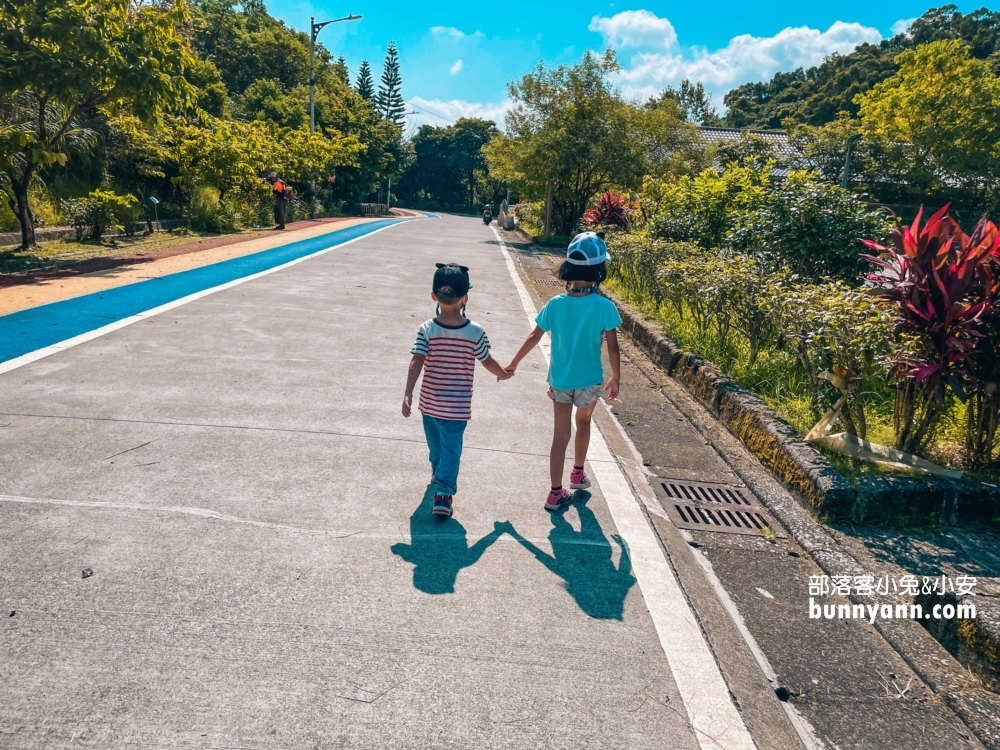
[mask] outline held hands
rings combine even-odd
[[[406,418],[410,417],[411,413],[412,394],[405,394],[403,399],[402,406],[402,415]]]
[[[497,367],[499,368],[499,372],[494,372],[497,376],[497,381],[508,380],[513,377],[515,373],[516,365],[512,366],[502,367],[501,368],[497,362]]]
[[[616,399],[619,393],[619,382],[617,378],[611,377],[605,385],[603,390],[606,392],[608,401]]]

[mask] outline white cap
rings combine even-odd
[[[567,262],[574,265],[591,266],[610,260],[610,256],[605,241],[590,230],[576,235],[570,243],[567,252]]]

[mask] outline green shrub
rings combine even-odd
[[[667,180],[646,179],[639,207],[649,233],[652,237],[679,242],[693,242],[708,250],[721,248],[726,242],[728,234],[735,227],[738,213],[751,209],[760,203],[769,183],[771,164],[751,160],[751,166],[731,165],[721,173],[712,168],[694,176],[683,176]]]
[[[35,220],[36,228],[60,226],[63,221],[63,213],[58,204],[51,196],[45,187],[34,187],[29,192],[29,201]],[[15,215],[9,206],[5,198],[0,198],[0,232],[16,232],[20,230],[20,225]]]
[[[663,241],[632,233],[615,232],[607,235],[606,239],[611,255],[608,271],[611,278],[617,280],[625,294],[632,300],[639,303],[652,302],[658,306],[665,300],[668,291],[674,291],[676,295],[669,300],[677,306],[682,300],[677,296],[678,288],[665,283],[659,276],[662,264],[671,259],[703,254],[703,250],[696,245]]]
[[[760,255],[776,266],[783,266],[811,281],[819,281],[827,277],[841,279],[856,284],[866,265],[860,258],[862,237],[884,243],[891,228],[885,211],[871,209],[863,200],[850,191],[821,181],[815,173],[794,170],[785,180],[768,188],[760,205],[754,209],[740,212],[734,226],[728,236],[728,242],[735,251]]]
[[[190,225],[193,230],[211,233],[225,233],[235,231],[241,224],[242,214],[238,205],[231,205],[226,201],[220,200],[220,194],[217,188],[199,186],[192,189],[188,209]]]
[[[752,257],[712,254],[693,243],[671,242],[647,238],[641,235],[616,232],[607,237],[612,257],[608,272],[627,297],[639,303],[651,303],[657,307],[667,302],[680,320],[689,316],[702,336],[711,326],[720,345],[726,347],[731,332],[735,331],[748,344],[747,365],[753,366],[763,346],[774,338],[775,328],[765,303],[775,279],[787,278],[785,273],[771,273]]]
[[[544,204],[540,202],[528,202],[524,201],[517,204],[512,207],[511,211],[523,228],[531,234],[540,234],[544,229]]]
[[[63,202],[62,211],[76,230],[77,240],[83,240],[85,233],[89,239],[98,240],[111,229],[121,232],[126,231],[126,226],[130,224],[134,227],[137,214],[137,198],[132,194],[121,195],[109,190],[99,189],[94,190],[85,198],[67,200]]]
[[[864,438],[867,433],[865,402],[874,392],[884,394],[892,342],[893,319],[888,307],[864,292],[839,281],[817,285],[793,283],[787,279],[774,283],[765,304],[783,340],[791,345],[808,383],[817,413],[844,394],[847,398],[841,421],[848,433]]]

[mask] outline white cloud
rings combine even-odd
[[[646,10],[621,12],[609,18],[593,16],[588,29],[603,34],[606,45],[612,47],[651,47],[672,50],[677,44],[677,34],[671,22],[665,18],[659,18],[653,13]]]
[[[415,95],[407,101],[417,113],[407,116],[407,132],[426,123],[439,127],[451,125],[460,117],[479,118],[493,120],[499,128],[503,129],[505,115],[512,102],[489,103],[469,102],[457,99],[447,100],[429,100]]]
[[[894,36],[899,34],[906,33],[917,18],[911,18],[909,19],[903,19],[899,20],[892,25],[891,31]]]
[[[484,36],[482,32],[478,30],[471,34],[468,34],[454,27],[435,26],[430,28],[430,33],[436,36],[445,36],[460,40],[470,38],[478,38]]]
[[[463,61],[460,57],[449,69],[450,73],[454,75],[459,73],[463,68]]]
[[[734,87],[753,80],[767,80],[778,72],[817,65],[833,53],[847,54],[863,42],[876,43],[882,39],[879,30],[856,23],[836,22],[825,31],[804,27],[788,27],[769,37],[757,37],[747,34],[736,36],[723,48],[714,50],[698,47],[685,47],[679,43],[670,22],[647,11],[631,11],[606,18],[594,17],[589,28],[604,34],[606,42],[618,41],[618,47],[638,47],[637,53],[624,66],[617,79],[625,94],[644,98],[654,95],[668,85],[675,85],[685,79],[702,82],[708,91],[715,95],[715,104],[722,105],[722,95]]]

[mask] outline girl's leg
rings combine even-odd
[[[583,467],[586,459],[589,446],[591,431],[591,421],[594,410],[597,404],[596,400],[589,408],[578,408],[576,412],[576,432],[574,448],[574,466]]]
[[[553,487],[561,486],[566,452],[571,435],[572,403],[562,403],[553,401],[554,413],[554,432],[552,445],[550,453],[550,469],[551,483]]]

